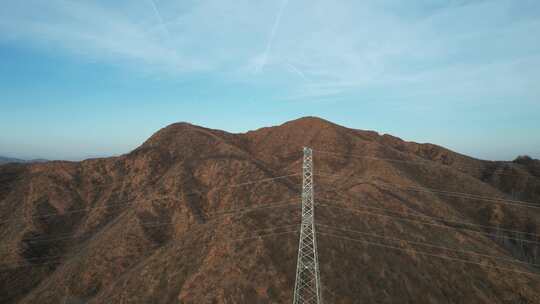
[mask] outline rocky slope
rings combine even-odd
[[[278,126],[236,135],[179,122],[162,129],[131,153],[119,157],[73,162],[51,162],[40,164],[11,164],[0,166],[0,303],[291,303],[294,284],[298,234],[302,147],[307,146],[314,148],[315,183],[320,267],[325,303],[540,303],[540,267],[530,264],[539,264],[540,178],[524,162],[491,162],[474,159],[434,145],[406,142],[392,136],[345,128],[317,118],[303,118]]]

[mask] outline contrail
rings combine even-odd
[[[287,62],[286,65],[289,69],[291,71],[301,77],[302,79],[307,80],[305,73],[304,73],[291,63]]]
[[[268,56],[271,50],[274,38],[278,28],[281,21],[281,18],[285,9],[288,4],[289,0],[283,0],[283,1],[277,15],[273,26],[268,40],[267,43],[266,48],[262,56],[261,62],[257,65],[256,70],[257,73],[261,71],[263,69],[267,62]]]
[[[149,0],[156,16],[157,17],[159,22],[168,38],[170,38],[170,33],[164,22],[162,17],[154,0]]]

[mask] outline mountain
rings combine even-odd
[[[323,296],[328,303],[540,303],[540,268],[530,264],[539,264],[540,178],[532,173],[529,161],[497,162],[478,160],[435,145],[407,142],[393,136],[343,127],[318,118],[308,117],[238,135],[183,123],[173,124],[157,132],[138,148],[123,156],[74,162],[58,161],[29,164],[7,164],[0,167],[0,303],[291,303],[296,271],[303,146],[313,147],[318,250]]]
[[[1,164],[10,163],[21,163],[25,162],[24,160],[15,158],[4,157],[0,156],[0,166]]]
[[[0,165],[10,163],[34,163],[47,162],[47,160],[43,159],[24,160],[23,159],[13,158],[6,157],[0,156]]]

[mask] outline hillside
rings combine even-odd
[[[138,148],[123,156],[74,162],[56,162],[0,165],[0,303],[291,303],[297,255],[301,180],[302,148],[308,146],[314,148],[316,215],[321,276],[325,303],[540,303],[540,178],[531,168],[530,162],[494,162],[475,159],[435,145],[407,142],[393,136],[346,128],[318,118],[309,117],[239,135],[182,123],[173,124],[157,132]]]

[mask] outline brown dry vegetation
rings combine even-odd
[[[299,198],[301,178],[294,176],[263,183],[226,188],[231,185],[301,172],[302,146],[338,153],[343,156],[315,152],[315,192],[320,204],[317,208],[319,255],[325,303],[540,303],[540,268],[522,263],[539,263],[540,209],[462,197],[453,193],[424,191],[428,188],[537,203],[540,199],[540,179],[530,168],[529,163],[483,161],[464,156],[435,145],[406,142],[392,136],[345,128],[317,118],[303,118],[275,127],[265,128],[243,134],[232,134],[182,123],[171,125],[159,131],[139,148],[124,156],[75,162],[52,162],[40,164],[13,164],[0,166],[0,303],[291,303],[294,282],[298,235],[290,226],[299,223],[299,204],[217,216],[213,214],[245,207],[264,206]],[[401,241],[395,239],[426,243],[500,257],[496,259]],[[475,227],[418,217],[422,215],[500,228]],[[498,268],[440,258],[440,256],[480,263]],[[366,233],[331,230],[327,225]],[[334,238],[331,233],[348,239]]]

